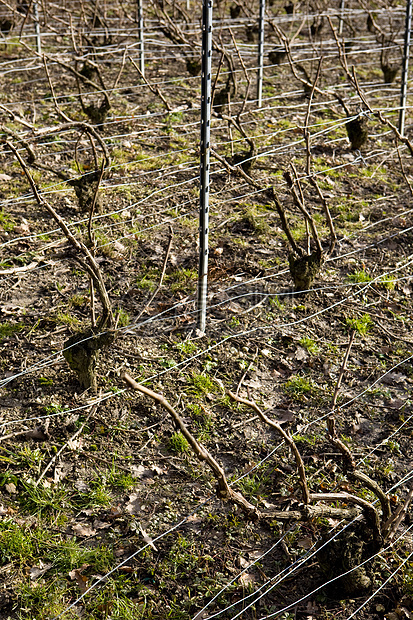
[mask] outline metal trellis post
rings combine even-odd
[[[210,186],[210,132],[211,110],[211,77],[212,45],[212,0],[203,0],[202,31],[201,109],[200,138],[200,195],[199,218],[199,261],[197,303],[197,327],[201,332],[205,332],[206,316],[208,261],[209,192]]]
[[[338,31],[339,35],[342,35],[343,32],[344,18],[345,0],[341,0],[340,3],[340,7],[339,26]]]
[[[33,5],[33,12],[35,24],[36,42],[37,53],[41,55],[41,37],[40,24],[38,8],[37,0],[34,0]]]
[[[144,58],[144,30],[143,7],[143,0],[137,0],[138,8],[137,6],[138,14],[138,28],[139,44],[139,48],[140,70],[143,76],[145,75]]]
[[[399,130],[402,135],[404,135],[407,98],[408,71],[410,47],[412,12],[412,0],[407,0],[404,42],[403,59],[402,65],[401,88],[399,122]]]
[[[260,0],[259,28],[258,51],[258,65],[257,88],[257,92],[258,108],[262,108],[262,98],[263,76],[264,54],[264,38],[265,16],[265,0]]]

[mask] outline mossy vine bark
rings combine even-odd
[[[115,331],[111,330],[101,333],[96,333],[91,329],[86,331],[72,335],[64,344],[64,349],[63,354],[69,366],[77,375],[82,386],[86,389],[90,388],[93,391],[97,392],[97,386],[96,369],[99,350],[110,346],[113,342],[115,338]]]

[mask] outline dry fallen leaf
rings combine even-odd
[[[111,528],[111,524],[107,522],[102,521],[98,519],[95,519],[93,522],[93,528],[96,528],[96,530]]]
[[[257,582],[257,580],[255,576],[248,573],[244,573],[240,575],[239,580],[239,581],[241,585],[247,587]]]
[[[79,491],[82,492],[86,492],[90,491],[90,488],[88,484],[87,484],[82,480],[78,480],[74,483],[74,487]]]
[[[72,526],[72,528],[74,533],[80,536],[88,537],[93,536],[96,534],[96,530],[89,526],[90,525],[84,524],[79,523]]]
[[[108,515],[106,516],[111,519],[115,519],[121,516],[122,514],[122,510],[120,506],[112,506]]]
[[[166,470],[156,465],[152,467],[153,472],[157,475],[162,475],[166,473]]]
[[[244,381],[243,385],[244,384],[247,388],[248,387],[255,389],[258,389],[262,387],[262,383],[259,381],[255,379],[251,379],[251,380]]]
[[[113,244],[114,247],[117,252],[122,253],[126,251],[126,246],[119,242],[120,241],[115,240]]]
[[[37,579],[50,569],[53,565],[54,564],[43,564],[40,560],[40,566],[38,567],[32,567],[29,571],[29,576],[31,580],[35,580]]]
[[[295,354],[295,359],[298,361],[303,361],[307,360],[309,356],[308,353],[303,347],[299,346],[296,351]]]
[[[79,569],[73,569],[73,570],[69,572],[69,576],[71,579],[76,581],[82,594],[84,594],[87,590],[87,577],[81,574]]]
[[[137,493],[132,493],[129,497],[128,503],[125,507],[125,509],[128,513],[133,514],[140,512],[141,508],[141,502]]]
[[[187,523],[197,523],[195,524],[202,522],[203,519],[200,517],[196,515],[190,515],[187,519]]]
[[[153,477],[153,473],[151,469],[145,468],[145,467],[141,465],[135,466],[137,465],[132,465],[131,468],[131,473],[132,477],[142,479],[142,478],[146,478]]]
[[[267,411],[266,410],[266,415],[273,418],[277,422],[280,424],[291,423],[295,422],[295,417],[294,413],[289,410],[275,407]]]
[[[80,448],[81,448],[83,442],[82,438],[78,438],[80,439],[73,439],[75,440],[70,439],[67,443],[68,450],[75,451]]]
[[[303,537],[298,540],[297,541],[297,545],[302,548],[305,549],[310,549],[312,546],[312,541],[310,537]]]
[[[407,378],[403,373],[391,372],[385,375],[382,377],[381,382],[387,385],[391,385],[398,384],[405,382]]]
[[[153,549],[157,551],[157,549],[153,541],[147,534],[140,524],[139,523],[139,528],[142,536],[145,543],[152,547]]]
[[[22,217],[21,224],[17,226],[15,226],[14,231],[16,234],[20,235],[24,235],[30,233],[30,227],[28,222],[24,217],[23,219]]]
[[[261,502],[264,507],[270,510],[274,510],[277,509],[277,505],[266,501],[265,499],[262,499]]]
[[[397,398],[390,400],[385,403],[387,407],[394,409],[400,409],[406,402],[406,400],[405,400]]]
[[[27,437],[25,438],[30,438],[39,441],[44,441],[50,438],[50,437],[49,433],[45,433],[43,427],[36,427],[35,429],[27,431],[25,435]]]

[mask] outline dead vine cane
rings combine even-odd
[[[384,117],[382,111],[373,109],[361,89],[357,79],[354,66],[351,67],[351,72],[348,66],[345,49],[339,39],[336,31],[329,16],[328,17],[329,23],[338,51],[340,63],[350,83],[355,89],[359,97],[366,107],[369,114],[378,118],[381,124],[390,128],[398,140],[408,147],[410,153],[413,157],[413,144],[407,136],[402,135],[397,127],[388,119]]]
[[[169,225],[169,236],[167,248],[165,254],[159,283],[158,285],[143,308],[138,315],[134,320],[137,322],[143,314],[149,307],[161,288],[165,274],[168,260],[172,246],[173,238],[174,235],[172,226]]]
[[[276,430],[292,450],[295,458],[301,486],[304,506],[298,511],[294,511],[296,514],[292,518],[296,520],[302,519],[306,519],[322,515],[333,515],[330,508],[323,506],[310,506],[309,501],[342,501],[349,504],[354,504],[362,508],[372,529],[374,538],[377,543],[381,545],[382,539],[382,534],[379,520],[377,512],[374,506],[369,502],[350,493],[309,493],[307,483],[304,465],[302,458],[294,441],[291,435],[287,432],[276,422],[272,420],[257,406],[255,402],[240,397],[228,390],[227,394],[234,400],[250,407],[257,413],[261,420]],[[366,486],[377,493],[377,484],[369,479],[366,475],[359,472],[355,472],[357,479],[365,483]],[[348,518],[355,515],[354,511],[348,511],[341,509],[334,509],[336,515],[342,518]],[[277,511],[270,513],[272,517],[282,520],[287,519],[290,512]]]
[[[139,384],[124,371],[121,376],[128,386],[150,397],[168,411],[200,461],[205,461],[211,469],[218,483],[217,494],[220,499],[231,501],[238,505],[251,518],[256,519],[261,516],[256,507],[251,504],[244,498],[242,494],[231,489],[228,484],[225,474],[222,468],[212,456],[193,436],[190,432],[180,416],[166,399],[161,395]]]
[[[391,511],[389,499],[379,485],[367,475],[357,470],[353,457],[349,449],[337,435],[335,419],[333,415],[335,410],[338,394],[345,371],[350,352],[355,338],[355,332],[353,331],[350,336],[348,345],[344,356],[332,401],[333,412],[327,419],[328,438],[339,451],[342,455],[345,469],[350,480],[357,481],[361,483],[376,495],[380,502],[382,513],[382,522],[380,523],[377,512],[373,505],[366,506],[370,519],[374,536],[376,541],[380,541],[387,531],[385,525],[391,518]]]
[[[7,141],[5,141],[6,146],[11,150],[18,161],[25,175],[28,180],[38,205],[45,208],[58,224],[66,237],[75,250],[80,253],[83,257],[76,256],[76,260],[78,261],[93,280],[99,293],[103,309],[102,315],[98,327],[100,330],[113,325],[113,316],[110,302],[101,271],[95,259],[87,247],[74,236],[64,221],[49,203],[40,195],[36,185],[24,161],[21,157],[14,145]]]

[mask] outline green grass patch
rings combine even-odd
[[[314,340],[308,337],[303,337],[299,340],[299,344],[304,348],[312,355],[316,355],[319,351],[320,350],[318,346]]]
[[[187,440],[181,432],[175,432],[171,437],[168,443],[168,449],[172,452],[179,454],[189,453],[190,449],[190,446]]]
[[[359,283],[366,283],[371,282],[373,278],[363,269],[361,270],[355,271],[354,273],[347,276],[347,280],[350,282]]]
[[[292,397],[299,400],[306,396],[314,396],[317,392],[317,387],[312,380],[302,376],[298,375],[293,375],[283,386],[284,391]]]
[[[0,324],[0,341],[11,336],[15,333],[22,330],[24,327],[24,325],[20,323],[10,323],[6,322]]]
[[[361,317],[357,318],[346,318],[346,327],[350,330],[355,330],[359,334],[365,336],[371,328],[373,326],[373,322],[369,314],[365,314]]]

